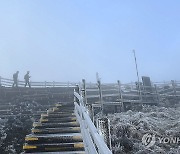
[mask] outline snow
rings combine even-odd
[[[114,153],[128,153],[137,154],[154,153],[179,154],[180,152],[180,144],[172,144],[174,145],[166,144],[159,144],[157,141],[154,146],[153,146],[148,149],[143,145],[141,140],[142,140],[143,135],[149,132],[155,134],[156,136],[163,137],[169,136],[180,137],[180,105],[178,105],[173,107],[149,106],[143,106],[143,110],[139,112],[130,110],[126,112],[123,112],[114,114],[110,114],[107,116],[110,120],[111,124],[112,144],[113,149]],[[133,146],[132,149],[128,147],[130,149],[125,149],[127,148],[123,146],[123,144],[127,146],[128,143],[128,145]],[[125,140],[127,144],[123,143]]]

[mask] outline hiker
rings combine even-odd
[[[19,71],[17,71],[17,72],[13,74],[13,80],[14,82],[12,86],[13,88],[14,86],[18,87],[18,77]]]
[[[29,72],[28,70],[25,76],[24,75],[25,83],[25,88],[27,84],[28,84],[31,89],[31,86],[29,81],[30,75],[29,77]]]

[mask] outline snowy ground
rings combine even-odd
[[[177,139],[179,137],[180,139],[180,105],[176,105],[172,107],[154,106],[143,106],[143,108],[141,112],[133,111],[129,110],[131,111],[107,115],[110,120],[111,124],[112,144],[113,152],[116,154],[122,153],[137,154],[154,154],[158,153],[165,154],[180,154],[180,141],[176,143],[162,143],[158,142],[158,136],[162,139],[167,137],[168,138],[173,137]],[[156,140],[155,144],[148,148],[148,147],[142,144],[142,138],[145,133],[155,134]]]
[[[32,124],[32,123],[34,120],[33,116],[33,112],[37,111],[38,110],[45,110],[44,107],[36,102],[32,101],[28,101],[24,102],[15,101],[10,103],[15,106],[12,110],[12,114],[2,119],[1,117],[0,120],[0,154],[18,154],[22,152],[22,147],[24,142],[25,136],[31,132]]]

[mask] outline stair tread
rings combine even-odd
[[[60,136],[58,137],[26,137],[25,140],[26,143],[35,145],[36,144],[46,144],[51,143],[55,144],[62,143],[74,143],[83,142],[82,136]]]
[[[59,114],[70,113],[74,113],[74,110],[69,110],[65,111],[67,110],[62,111],[64,110],[60,111],[52,111],[46,110],[48,111],[43,113],[52,114]]]
[[[66,117],[73,116],[76,114],[74,113],[65,113],[61,114],[41,114],[41,118],[57,118]]]
[[[78,124],[77,120],[76,122],[59,122],[55,124],[73,124],[77,123]],[[50,124],[54,125],[54,123],[50,123],[46,124],[47,123],[34,122],[35,125],[36,123],[39,124],[39,123],[43,125],[50,125]]]
[[[76,123],[57,123],[59,124],[55,123],[49,123],[51,124],[47,123],[43,123],[42,125],[40,124],[33,124],[33,127],[36,128],[40,129],[41,128],[59,128],[74,127],[80,127],[80,124]]]
[[[23,147],[24,150],[31,152],[43,151],[44,152],[51,152],[55,151],[53,152],[62,151],[80,151],[84,150],[84,146],[83,142],[79,142],[77,143],[73,143],[65,144],[67,143],[59,144],[38,144],[32,145],[34,144],[25,144]]]
[[[33,154],[85,154],[85,151],[70,151],[64,152],[66,151],[62,152],[42,152],[38,153],[40,152],[36,153],[36,152]]]
[[[63,134],[60,133],[58,134],[52,134],[54,135],[50,134],[45,134],[41,135],[43,134],[38,135],[32,134],[26,136],[31,137],[56,137],[69,136],[82,136],[82,134],[80,133],[70,133],[66,134],[68,133],[65,134],[61,133]]]
[[[67,115],[63,115],[54,117],[52,116],[41,116],[40,120],[41,119],[57,119],[62,118],[60,119],[64,118],[62,119],[67,118],[77,117],[75,115],[75,114],[71,114]]]
[[[32,129],[45,130],[61,130],[70,129],[81,128],[79,126],[73,127],[71,127],[67,126],[69,127],[65,127],[51,128],[32,128]]]
[[[50,129],[52,128],[40,129],[36,128],[38,129],[34,128],[36,129],[32,129],[32,133],[37,134],[42,134],[49,133],[47,134],[52,133],[52,134],[63,133],[69,133],[80,132],[80,130],[81,132],[80,127],[66,127],[62,128],[52,129],[54,128]]]
[[[56,125],[57,127],[57,125],[61,126],[62,125],[73,125],[80,124],[76,121],[69,122],[71,121],[68,122],[66,121],[63,122],[51,123],[50,122],[48,123],[35,122],[34,121],[33,126],[46,126],[53,125],[51,126]]]
[[[65,143],[48,143],[38,144],[34,144],[32,145],[35,146],[60,146],[63,145],[61,146],[69,145],[82,144],[84,143],[82,142],[75,142],[77,143],[72,142],[69,142]],[[24,144],[26,145],[30,145],[29,146],[33,144]]]

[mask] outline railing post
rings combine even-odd
[[[171,80],[171,83],[173,88],[174,96],[176,96],[176,85],[174,80]]]
[[[156,93],[158,104],[160,101],[159,94],[157,89],[157,85],[155,84],[154,84],[155,89],[155,93]]]
[[[109,149],[111,149],[111,142],[110,127],[110,122],[108,118],[100,118],[98,119],[97,120],[97,126],[99,133],[103,138]]]
[[[102,97],[102,91],[101,86],[101,82],[98,76],[97,79],[97,84],[99,92],[99,99],[101,106],[101,112],[103,115],[104,111],[104,107]]]
[[[46,80],[45,82],[45,89],[46,87]]]
[[[148,101],[147,98],[147,86],[146,88],[144,84],[142,85],[141,94],[141,99],[142,97],[142,92],[144,95],[143,99],[144,97],[144,101],[148,102],[146,101]]]
[[[83,100],[85,107],[87,105],[86,92],[86,84],[85,79],[82,79],[83,86],[82,84],[82,91],[81,89],[82,93]]]
[[[175,102],[177,102],[176,95],[176,84],[174,80],[171,80],[172,85],[174,94],[175,100]]]
[[[121,83],[118,79],[117,81],[118,85],[119,97],[119,101],[122,101],[122,94],[121,87]]]
[[[0,87],[2,87],[1,79],[2,77],[0,75]]]
[[[122,93],[121,87],[121,83],[118,79],[117,84],[118,82],[118,86],[119,98],[119,102],[121,103],[120,106],[122,111],[124,111],[124,107]]]
[[[74,90],[76,92],[79,94],[80,94],[79,90],[79,86],[77,84]],[[77,104],[80,105],[79,100],[75,95],[74,97],[74,102],[75,102],[79,103]]]
[[[54,80],[53,83],[53,89],[55,85],[55,84]]]
[[[93,108],[92,104],[88,104],[87,107],[87,109],[89,116],[90,117],[92,121],[94,121],[94,117]]]

